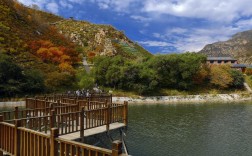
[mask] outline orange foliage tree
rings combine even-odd
[[[61,71],[73,73],[74,69],[73,70],[72,64],[76,63],[77,60],[75,55],[71,55],[69,54],[74,53],[74,50],[70,48],[62,46],[58,46],[54,44],[50,41],[46,40],[37,40],[39,41],[34,41],[30,43],[30,47],[35,54],[40,57],[43,61],[48,62],[55,63],[53,64],[58,64]]]
[[[249,76],[252,75],[252,68],[246,68],[245,74]]]

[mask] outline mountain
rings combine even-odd
[[[127,38],[124,34],[123,31],[119,31],[110,25],[100,25],[94,24],[84,21],[78,21],[71,19],[66,20],[62,20],[52,24],[58,29],[60,33],[64,35],[79,46],[86,56],[87,55],[89,57],[102,55],[109,56],[121,55],[127,58],[135,59],[141,57],[151,56],[151,54],[136,43]]]
[[[80,69],[82,57],[86,56],[89,62],[96,56],[104,55],[112,57],[118,55],[122,55],[125,59],[136,60],[145,57],[152,56],[150,53],[136,43],[127,38],[122,31],[118,31],[113,27],[109,25],[99,25],[84,21],[79,21],[72,19],[68,19],[46,12],[39,10],[36,5],[29,7],[27,7],[21,4],[16,0],[0,0],[0,63],[5,64],[9,62],[11,64],[10,68],[14,67],[16,71],[12,73],[7,73],[8,69],[0,68],[0,90],[7,88],[17,91],[22,92],[26,89],[24,86],[28,86],[26,80],[28,75],[36,77],[35,79],[42,80],[46,90],[54,91],[60,89],[65,90],[72,86],[76,85],[76,78]],[[20,77],[24,77],[24,80],[19,82],[19,77],[14,75],[17,71]],[[1,82],[1,78],[5,73],[7,78],[5,82]],[[13,76],[13,81],[8,77],[8,76]],[[42,73],[40,74],[28,74],[26,73]],[[21,86],[18,88],[14,87]],[[9,95],[9,90],[7,91]]]
[[[218,57],[219,56],[230,56],[235,58],[238,59],[239,63],[243,63],[250,64],[252,63],[252,30],[248,30],[248,31],[241,32],[236,34],[232,36],[232,38],[226,41],[213,43],[214,44],[208,44],[198,53],[205,54],[208,56]]]

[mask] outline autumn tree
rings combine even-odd
[[[212,67],[211,65],[210,76],[210,83],[215,86],[216,86],[221,89],[225,89],[229,87],[232,84],[233,80],[232,75],[231,77],[230,70],[231,70],[230,66],[226,65],[213,65]]]
[[[72,54],[73,53],[74,53],[72,49],[62,46],[58,46],[52,43],[51,41],[47,40],[38,40],[40,41],[35,41],[31,42],[30,47],[35,53],[38,56],[45,62],[50,62],[58,65],[60,70],[65,72],[74,73],[74,68],[71,66],[78,60],[74,57],[78,57]]]
[[[252,74],[252,68],[246,68],[245,74],[249,76],[251,76]]]

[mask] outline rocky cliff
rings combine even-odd
[[[252,30],[248,30],[250,31],[246,31],[238,33],[232,36],[232,38],[226,41],[213,43],[214,44],[209,44],[204,47],[199,53],[206,54],[207,56],[211,56],[215,57],[220,56],[230,56],[236,58],[241,63],[251,64],[252,62]]]

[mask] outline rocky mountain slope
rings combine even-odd
[[[56,23],[52,23],[59,31],[62,34],[69,38],[80,47],[84,54],[89,57],[102,55],[109,56],[121,55],[128,58],[134,59],[140,57],[150,56],[151,54],[144,49],[143,48],[126,37],[122,31],[118,31],[113,27],[109,25],[100,25],[94,24],[84,21],[78,21],[71,19],[67,20],[62,20]]]
[[[251,64],[252,62],[252,30],[248,30],[250,31],[246,31],[238,33],[232,36],[232,38],[226,41],[213,43],[214,44],[209,44],[204,47],[199,53],[206,54],[207,56],[211,56],[215,57],[220,56],[230,56],[236,58],[241,63]]]

